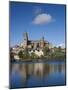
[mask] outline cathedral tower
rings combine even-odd
[[[40,47],[43,48],[44,46],[44,37],[42,37],[40,41]]]
[[[23,35],[24,37],[24,48],[27,48],[28,44],[28,33],[26,32],[25,31]]]

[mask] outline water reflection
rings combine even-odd
[[[10,88],[15,88],[26,87],[41,86],[56,85],[64,85],[65,83],[65,63],[64,62],[58,63],[54,63],[56,62],[51,63],[47,62],[45,63],[41,62],[43,63],[25,63],[19,64],[21,63],[15,63],[11,64],[10,71]]]

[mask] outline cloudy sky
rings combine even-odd
[[[23,34],[24,32],[28,32],[29,38],[29,39],[34,40],[42,39],[41,38],[43,35],[46,41],[47,40],[55,45],[59,45],[60,44],[65,43],[65,6],[63,5],[57,5],[45,4],[31,3],[15,2],[10,2],[10,45],[13,46],[17,44],[18,44],[23,41]]]

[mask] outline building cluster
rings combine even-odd
[[[43,50],[44,47],[47,47],[52,48],[53,47],[52,44],[45,40],[44,41],[44,37],[43,37],[39,40],[29,40],[28,35],[28,33],[26,32],[24,32],[23,37],[23,41],[18,47],[18,45],[12,48],[13,49],[13,53],[15,53],[15,58],[18,58],[17,53],[18,55],[19,51],[21,51],[22,49],[22,51],[26,49],[28,49],[28,50],[30,54],[33,53],[34,53],[40,57],[42,55],[44,55]]]

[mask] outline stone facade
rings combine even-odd
[[[20,59],[18,58],[18,54],[21,50],[24,51],[26,49],[28,49],[29,54],[31,55],[31,53],[34,53],[39,57],[44,55],[43,50],[44,47],[47,47],[52,48],[52,46],[48,41],[44,40],[44,37],[43,37],[39,40],[29,40],[28,35],[28,33],[26,31],[23,35],[23,39],[22,43],[18,46],[14,47],[12,51],[14,54],[14,58],[16,59]]]
[[[36,50],[37,49],[41,49],[50,44],[49,43],[49,42],[44,40],[44,37],[43,37],[39,40],[29,40],[28,37],[28,33],[26,31],[23,36],[24,36],[24,39],[22,44],[21,44],[24,49],[29,48],[27,49],[32,49]]]

